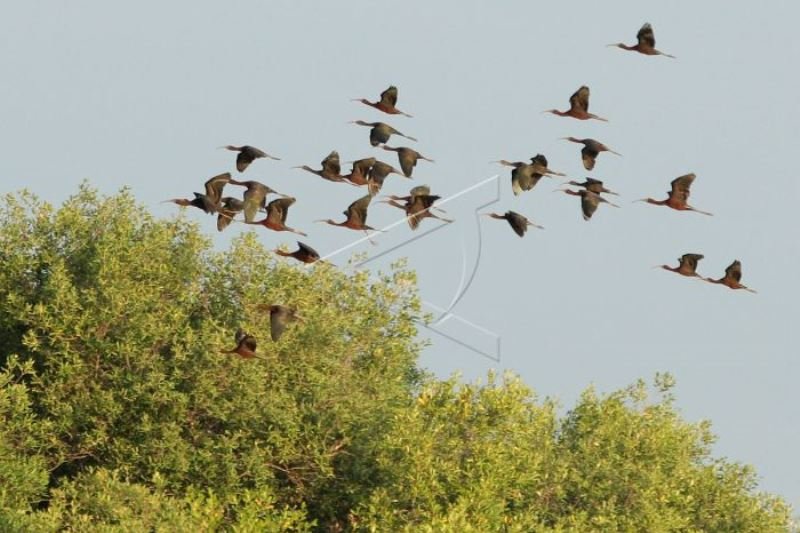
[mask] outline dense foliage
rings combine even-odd
[[[658,376],[654,398],[643,382],[604,397],[589,390],[564,417],[513,376],[490,377],[485,385],[436,380],[417,368],[416,321],[422,318],[412,273],[399,264],[389,274],[353,272],[326,265],[307,268],[276,259],[251,232],[242,236],[225,252],[215,252],[196,225],[183,219],[155,220],[126,191],[108,198],[85,186],[58,210],[27,193],[7,196],[0,210],[0,531],[505,531],[679,531],[754,532],[791,531],[788,507],[778,498],[756,492],[752,469],[710,457],[711,434],[707,425],[684,423],[674,409],[669,376]],[[298,306],[307,322],[290,327],[278,343],[268,340],[268,316],[256,306],[265,302]],[[261,361],[221,353],[234,347],[233,334],[239,326],[258,335]]]

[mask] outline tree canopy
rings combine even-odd
[[[712,457],[710,425],[684,422],[674,406],[669,375],[658,375],[651,389],[643,382],[604,396],[589,389],[565,415],[513,375],[488,376],[485,384],[436,379],[416,365],[422,346],[415,326],[423,317],[412,271],[399,262],[388,272],[349,271],[330,265],[298,266],[269,252],[253,232],[241,234],[226,251],[215,251],[199,227],[181,215],[167,220],[153,218],[126,190],[108,197],[85,185],[58,209],[26,192],[6,196],[0,210],[0,531],[609,531],[754,532],[791,531],[790,508],[778,497],[758,492],[752,468]],[[269,339],[269,314],[258,308],[261,303],[296,306],[306,321],[289,327],[277,343]],[[259,359],[244,359],[229,353],[239,327],[257,336]]]

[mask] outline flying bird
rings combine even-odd
[[[612,191],[604,187],[603,181],[588,177],[587,176],[584,182],[570,181],[567,182],[563,185],[571,185],[584,188],[588,190],[597,194],[605,193],[613,195],[618,196],[618,193]]]
[[[221,200],[218,210],[217,223],[217,228],[220,233],[229,226],[236,214],[244,210],[245,202],[239,199],[231,197],[226,197]]]
[[[236,159],[236,167],[238,172],[244,172],[247,168],[255,159],[262,158],[267,158],[275,160],[281,160],[278,158],[270,155],[259,149],[249,145],[239,146],[228,145],[223,147],[228,150],[239,152]]]
[[[592,170],[596,164],[596,159],[600,152],[609,152],[619,156],[623,155],[612,150],[602,143],[591,138],[581,139],[570,137],[565,137],[561,139],[585,145],[581,151],[583,165],[586,170]]]
[[[369,194],[351,203],[343,213],[347,217],[345,221],[341,222],[337,222],[331,219],[318,220],[317,222],[326,223],[330,225],[344,227],[355,230],[363,231],[369,235],[368,231],[380,231],[366,224],[368,207],[373,196]]]
[[[257,309],[264,311],[268,310],[270,314],[270,331],[272,340],[276,342],[279,340],[288,324],[295,321],[305,321],[302,317],[297,314],[295,309],[282,305],[276,305],[258,304]]]
[[[696,176],[693,172],[679,177],[671,181],[671,189],[668,193],[668,198],[664,200],[656,200],[652,198],[646,198],[635,201],[649,203],[655,205],[664,205],[676,210],[683,211],[692,211],[706,215],[712,216],[712,213],[699,210],[689,205],[688,200],[690,196],[690,188]]]
[[[422,219],[430,217],[449,223],[454,221],[441,217],[431,212],[434,203],[442,197],[430,194],[430,188],[426,186],[418,186],[411,189],[410,194],[404,197],[390,196],[385,200],[380,201],[404,210],[410,227],[414,231],[418,226]]]
[[[177,198],[168,200],[165,202],[171,202],[183,207],[195,207],[200,209],[209,214],[216,212],[220,203],[223,190],[226,184],[230,182],[231,178],[230,173],[223,173],[207,180],[204,185],[205,193],[194,193],[195,198],[190,200],[188,199]]]
[[[396,108],[398,96],[398,89],[394,86],[390,86],[380,94],[380,100],[376,102],[371,102],[364,98],[351,99],[353,101],[357,101],[386,113],[394,115],[400,114],[410,118],[413,116]]]
[[[416,138],[403,134],[388,124],[381,122],[367,122],[360,120],[356,121],[350,121],[350,123],[373,128],[370,130],[370,144],[374,147],[386,143],[390,139],[391,135],[397,135],[416,142]]]
[[[689,277],[701,277],[696,271],[698,264],[698,262],[704,258],[703,254],[687,253],[678,258],[679,266],[677,267],[672,267],[668,265],[659,265],[662,269],[680,274],[681,275]]]
[[[741,264],[739,260],[735,260],[725,270],[725,275],[721,278],[717,279],[709,278],[704,278],[704,280],[712,283],[724,285],[732,289],[742,289],[756,294],[756,291],[740,283],[742,275]]]
[[[322,170],[315,170],[306,165],[294,167],[292,168],[299,168],[322,177],[324,179],[334,182],[342,182],[346,179],[339,173],[341,172],[340,161],[338,152],[334,150],[321,161]]]
[[[221,352],[227,354],[234,354],[238,355],[244,359],[252,359],[254,358],[266,360],[256,354],[257,346],[257,341],[254,336],[245,332],[240,327],[235,334],[235,341],[237,345],[234,349]]]
[[[581,197],[581,207],[584,220],[588,221],[597,209],[600,203],[605,203],[618,208],[619,206],[608,201],[598,194],[588,190],[575,191],[568,189],[558,189],[567,194]]]
[[[295,203],[296,199],[292,197],[286,197],[271,201],[267,206],[267,217],[260,221],[246,222],[255,225],[261,225],[269,229],[276,231],[287,231],[304,236],[308,235],[303,232],[289,227],[285,224],[288,214],[289,207]]]
[[[550,177],[556,175],[563,176],[563,174],[553,171],[547,168],[547,160],[543,155],[539,154],[531,159],[531,163],[521,162],[513,162],[505,160],[494,161],[505,166],[513,167],[511,175],[512,190],[516,196],[535,187],[539,180],[544,176]]]
[[[280,249],[275,249],[274,252],[278,255],[285,257],[291,257],[305,264],[310,264],[320,260],[320,256],[318,252],[308,245],[297,240],[298,249],[292,252],[288,252]]]
[[[570,108],[566,111],[560,111],[556,109],[545,110],[544,113],[550,113],[564,117],[570,117],[582,120],[594,119],[607,122],[608,120],[588,112],[589,106],[590,89],[586,86],[581,86],[570,98]]]
[[[403,175],[401,172],[389,164],[376,160],[371,167],[368,174],[367,181],[369,193],[374,196],[380,191],[386,178],[391,174]]]
[[[399,163],[404,175],[410,178],[419,159],[430,162],[434,162],[434,160],[427,158],[420,153],[408,147],[399,147],[395,148],[384,145],[383,148],[384,150],[397,152]]]
[[[501,215],[494,213],[488,213],[483,215],[486,216],[497,219],[506,220],[516,234],[520,237],[524,237],[525,234],[529,226],[535,227],[539,229],[544,229],[544,227],[535,224],[531,222],[524,216],[513,211],[507,211],[505,214]]]
[[[281,194],[264,184],[260,182],[252,180],[244,181],[238,181],[230,178],[229,183],[232,185],[245,186],[246,190],[243,195],[245,220],[246,223],[252,223],[259,210],[266,208],[266,198],[268,194],[275,194],[286,197],[286,195]]]
[[[627,45],[623,43],[618,43],[607,45],[611,47],[617,47],[625,50],[634,51],[646,55],[661,55],[672,58],[676,58],[674,56],[660,51],[655,48],[656,43],[652,27],[649,23],[645,23],[640,29],[637,34],[637,44],[632,46]]]
[[[373,157],[358,160],[352,162],[352,168],[350,174],[343,176],[346,179],[355,185],[361,186],[368,184],[368,177],[370,170],[377,160]]]

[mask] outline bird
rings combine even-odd
[[[244,210],[245,202],[237,198],[229,197],[223,197],[218,208],[217,225],[217,229],[221,232],[229,226],[235,215]]]
[[[575,118],[581,120],[595,119],[601,121],[608,122],[608,120],[588,112],[589,106],[590,88],[584,85],[579,88],[576,92],[571,95],[570,100],[570,109],[566,111],[560,111],[556,109],[545,110],[544,113],[550,113],[561,116]]]
[[[306,165],[293,167],[302,169],[319,176],[327,180],[334,182],[345,182],[344,177],[339,173],[341,172],[340,161],[338,152],[334,150],[321,161],[322,170],[315,170]]]
[[[418,160],[424,160],[430,162],[435,162],[435,161],[424,156],[420,153],[408,147],[391,147],[384,145],[382,149],[389,151],[393,151],[397,153],[400,166],[405,176],[410,178],[416,165]]]
[[[671,183],[671,189],[668,193],[668,198],[664,200],[656,200],[652,198],[646,198],[635,201],[638,202],[644,202],[656,205],[665,205],[673,209],[680,211],[692,211],[712,217],[712,213],[696,209],[688,204],[688,200],[690,196],[690,188],[696,176],[693,172],[674,179]]]
[[[249,223],[253,222],[258,211],[262,209],[266,208],[266,196],[271,193],[286,197],[286,195],[279,193],[266,185],[260,182],[252,180],[244,181],[239,181],[232,179],[228,182],[232,185],[245,186],[246,190],[243,195],[244,205],[245,222]]]
[[[270,315],[270,332],[273,342],[277,342],[282,335],[286,327],[290,322],[299,321],[304,321],[305,319],[297,314],[296,309],[281,305],[258,304],[257,309],[263,311],[269,311]]]
[[[224,354],[236,354],[245,359],[251,359],[255,358],[265,360],[256,354],[257,346],[257,341],[255,337],[239,328],[236,333],[234,339],[237,344],[235,348],[231,350],[223,351]]]
[[[361,159],[352,162],[352,168],[350,174],[343,176],[346,179],[355,185],[361,186],[368,184],[368,179],[369,171],[376,162],[376,158],[372,157]]]
[[[668,265],[660,265],[660,268],[689,277],[701,277],[696,271],[698,264],[698,262],[704,258],[703,254],[692,253],[686,253],[677,259],[679,263],[679,267],[672,267]]]
[[[360,120],[356,121],[350,121],[350,123],[373,128],[370,130],[370,144],[374,147],[386,143],[390,139],[391,135],[397,135],[408,139],[417,142],[416,138],[403,134],[388,124],[381,122],[367,122]]]
[[[196,207],[208,214],[216,212],[221,200],[222,192],[226,184],[230,182],[231,178],[230,173],[223,173],[207,180],[204,185],[205,193],[194,193],[195,198],[191,200],[179,198],[171,199],[166,201],[185,207]]]
[[[366,224],[368,207],[372,199],[372,195],[368,194],[351,203],[343,213],[347,217],[345,221],[341,222],[337,222],[331,219],[318,220],[318,222],[326,223],[330,225],[344,227],[355,230],[363,231],[369,235],[368,231],[380,231]]]
[[[547,169],[547,162],[545,157],[540,154],[531,159],[532,163],[520,162],[513,162],[505,160],[494,161],[505,166],[513,167],[511,175],[512,191],[516,196],[535,187],[536,185],[543,176],[564,175]],[[545,164],[541,164],[543,158]]]
[[[437,219],[449,223],[454,221],[441,217],[431,212],[434,203],[442,197],[430,194],[430,188],[426,186],[418,186],[413,188],[408,196],[400,197],[393,195],[384,200],[379,200],[382,202],[404,210],[410,227],[413,231],[417,228],[422,219],[429,217]],[[397,202],[405,202],[404,205]]]
[[[412,118],[412,115],[406,113],[396,108],[396,105],[398,97],[398,89],[394,86],[390,86],[380,94],[380,100],[374,103],[362,98],[352,99],[352,101],[357,101],[379,110],[385,113],[395,115],[399,114],[407,117]]]
[[[588,221],[597,209],[600,203],[606,203],[614,207],[620,208],[619,206],[608,201],[596,193],[586,189],[578,191],[574,191],[569,189],[559,189],[567,194],[581,197],[581,206],[584,220]]]
[[[596,164],[596,159],[600,152],[606,151],[619,156],[623,155],[612,150],[602,143],[590,138],[580,139],[573,137],[565,137],[561,139],[585,145],[581,151],[583,165],[586,170],[592,170]]]
[[[725,270],[725,275],[721,278],[717,279],[709,278],[702,278],[707,282],[724,285],[732,289],[742,289],[756,294],[756,291],[740,283],[742,275],[741,264],[740,260],[734,260]]]
[[[529,226],[535,227],[539,229],[543,229],[545,228],[531,222],[524,216],[518,213],[509,210],[505,214],[501,215],[494,213],[483,214],[492,218],[506,220],[516,234],[520,237],[524,237],[525,234]]]
[[[602,181],[590,177],[586,177],[585,181],[582,183],[575,181],[568,181],[563,185],[571,185],[584,188],[588,190],[597,194],[604,193],[613,195],[618,196],[618,193],[612,191],[604,187],[604,185]]]
[[[645,23],[640,29],[637,34],[637,44],[632,46],[621,43],[609,44],[608,47],[617,47],[626,50],[638,52],[645,55],[662,55],[671,58],[676,58],[674,56],[660,51],[655,48],[656,43],[652,27],[649,23]]]
[[[292,197],[285,197],[271,201],[267,206],[267,217],[261,220],[246,223],[257,225],[261,225],[269,229],[276,231],[287,231],[304,236],[308,236],[304,232],[291,228],[285,225],[288,214],[289,207],[295,203],[296,199]]]
[[[371,167],[368,174],[367,181],[369,193],[374,196],[380,191],[386,178],[391,174],[403,175],[401,172],[389,164],[376,160]]]
[[[249,145],[239,146],[228,145],[223,147],[228,150],[239,152],[236,159],[236,167],[238,172],[244,172],[247,168],[255,159],[262,158],[267,158],[275,160],[281,160],[278,158],[270,155],[259,149]]]
[[[274,252],[278,255],[285,257],[291,257],[305,264],[310,264],[321,260],[318,252],[308,245],[297,240],[298,249],[293,252],[289,252],[279,249],[275,249]]]

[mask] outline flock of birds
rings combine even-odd
[[[382,189],[385,179],[393,174],[411,179],[418,161],[434,162],[412,148],[387,146],[392,136],[418,141],[383,122],[369,122],[358,120],[350,123],[370,128],[369,141],[371,146],[396,153],[400,169],[371,156],[353,162],[350,172],[343,175],[338,152],[333,151],[321,161],[319,171],[306,165],[294,167],[314,174],[329,181],[367,188],[367,194],[352,202],[343,213],[345,221],[326,219],[315,221],[364,232],[379,231],[367,224],[368,207]],[[234,179],[229,171],[206,180],[204,193],[194,192],[194,199],[176,198],[167,201],[183,206],[199,208],[207,214],[217,214],[217,229],[222,232],[241,212],[244,224],[259,225],[274,231],[286,231],[307,237],[306,233],[286,225],[290,207],[296,202],[295,198],[278,192],[258,181]],[[416,229],[424,218],[433,218],[446,222],[453,222],[435,213],[444,211],[434,205],[441,197],[433,194],[427,185],[413,187],[406,196],[389,195],[378,201],[403,210],[411,229]],[[566,176],[549,168],[547,158],[538,153],[529,162],[501,160],[494,162],[511,168],[511,185],[514,196],[534,188],[542,177]],[[695,253],[686,253],[678,259],[679,266],[661,265],[657,267],[688,277],[694,277],[731,288],[756,292],[741,283],[741,263],[737,260],[727,267],[724,276],[717,279],[702,277],[697,272],[698,262],[705,256]],[[605,187],[602,181],[587,176],[584,182],[570,181],[564,183],[579,189],[562,188],[557,190],[580,198],[584,220],[590,220],[601,203],[619,208],[602,195],[618,195]],[[645,198],[639,201],[680,211],[691,211],[705,215],[713,215],[689,205],[690,188],[696,177],[693,172],[673,179],[665,200]],[[565,111],[551,109],[543,112],[581,120],[609,120],[589,112],[590,88],[582,85],[569,99],[570,107]],[[270,312],[271,339],[276,342],[290,323],[303,320],[293,308],[281,305],[261,305],[257,309]],[[607,152],[622,156],[594,138],[565,137],[564,140],[583,145],[580,158],[586,171],[593,171],[600,153]],[[637,44],[631,46],[621,43],[608,45],[651,56],[660,55],[675,58],[656,49],[652,25],[645,23],[637,34]],[[236,170],[242,174],[257,159],[280,160],[252,145],[222,147],[236,153]],[[380,94],[380,99],[374,102],[361,98],[354,100],[390,115],[413,117],[397,108],[398,88],[391,86]],[[517,235],[523,238],[529,227],[543,228],[519,213],[510,210],[502,214],[487,212],[485,216],[506,221]],[[223,353],[236,354],[247,359],[258,358],[256,337],[240,329],[235,334],[236,347]],[[299,241],[296,251],[274,250],[276,254],[308,264],[322,262],[319,253],[307,244]],[[245,187],[241,197],[223,195],[228,185]],[[268,194],[279,197],[267,203]],[[265,213],[264,217],[257,221],[258,213]]]

